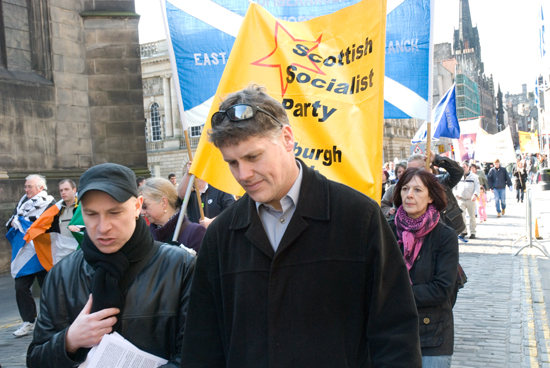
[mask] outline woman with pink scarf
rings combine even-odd
[[[458,243],[455,231],[440,221],[440,212],[446,208],[446,196],[443,188],[436,180],[435,176],[423,168],[409,168],[403,175],[395,187],[393,201],[397,210],[395,219],[389,223],[401,248],[408,271],[419,316],[419,330],[424,368],[443,367],[451,367],[454,341],[454,327],[452,310],[458,289],[457,280],[458,258],[459,258]]]

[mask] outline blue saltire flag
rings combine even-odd
[[[540,55],[543,59],[546,53],[545,48],[545,27],[544,22],[543,7],[541,4],[539,13],[540,17],[540,20],[541,26],[539,30],[539,43]]]
[[[21,231],[13,227],[9,230],[6,236],[12,247],[11,270],[12,277],[15,278],[35,273],[44,270],[38,258],[32,241],[28,243],[23,238],[26,232],[33,223],[20,216],[18,219],[24,232]]]
[[[178,91],[178,102],[183,128],[204,125],[211,105],[241,23],[249,4],[249,0],[219,0],[207,1],[185,0],[159,0],[162,8],[175,86]],[[388,0],[387,5],[385,82],[385,111],[384,118],[413,118],[426,119],[428,115],[428,98],[431,94],[430,61],[430,26],[432,19],[433,0]],[[304,21],[315,17],[332,13],[340,9],[356,3],[360,0],[341,0],[337,1],[319,0],[258,0],[257,2],[277,18],[288,21]],[[263,81],[253,81],[261,85]]]
[[[432,133],[432,140],[436,140],[440,138],[452,138],[456,139],[460,138],[460,128],[456,112],[456,84],[452,86],[438,103],[432,112],[433,120],[431,131]],[[426,141],[427,135],[427,124],[425,121],[411,141],[411,143],[416,144]]]

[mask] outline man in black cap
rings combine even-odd
[[[116,331],[140,349],[169,361],[166,367],[179,367],[183,326],[185,322],[188,294],[194,266],[194,257],[181,248],[155,242],[140,212],[143,200],[138,194],[135,175],[130,169],[120,165],[107,163],[93,167],[82,174],[79,191],[83,218],[86,230],[80,251],[72,253],[52,268],[44,285],[39,316],[35,329],[34,338],[28,350],[27,367],[56,368],[73,367],[83,362],[90,348],[98,344],[104,335]]]

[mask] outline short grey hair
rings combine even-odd
[[[258,137],[277,136],[280,132],[281,126],[268,115],[259,111],[252,119],[235,122],[230,121],[228,117],[224,117],[222,121],[208,131],[209,141],[214,144],[218,148],[237,144],[254,136]],[[288,117],[282,104],[267,94],[265,88],[256,84],[252,84],[242,90],[231,94],[219,105],[219,110],[224,111],[237,104],[246,104],[259,107],[273,115],[282,125],[289,125]]]
[[[413,154],[407,159],[407,163],[409,163],[413,161],[420,161],[425,162],[425,156],[422,154]]]
[[[405,170],[407,170],[408,162],[404,160],[402,160],[395,164],[395,171],[397,172],[400,167],[404,169]]]
[[[38,187],[42,187],[42,190],[47,190],[46,179],[44,176],[37,174],[32,174],[28,176],[27,175],[26,180],[36,180],[36,186]]]

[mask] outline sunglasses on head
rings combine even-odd
[[[226,110],[221,110],[213,114],[211,119],[211,123],[212,127],[219,125],[223,120],[226,116],[230,121],[234,122],[238,122],[251,119],[255,116],[256,112],[259,111],[269,116],[273,119],[282,127],[284,125],[270,113],[263,109],[259,107],[246,104],[238,104],[232,106]]]

